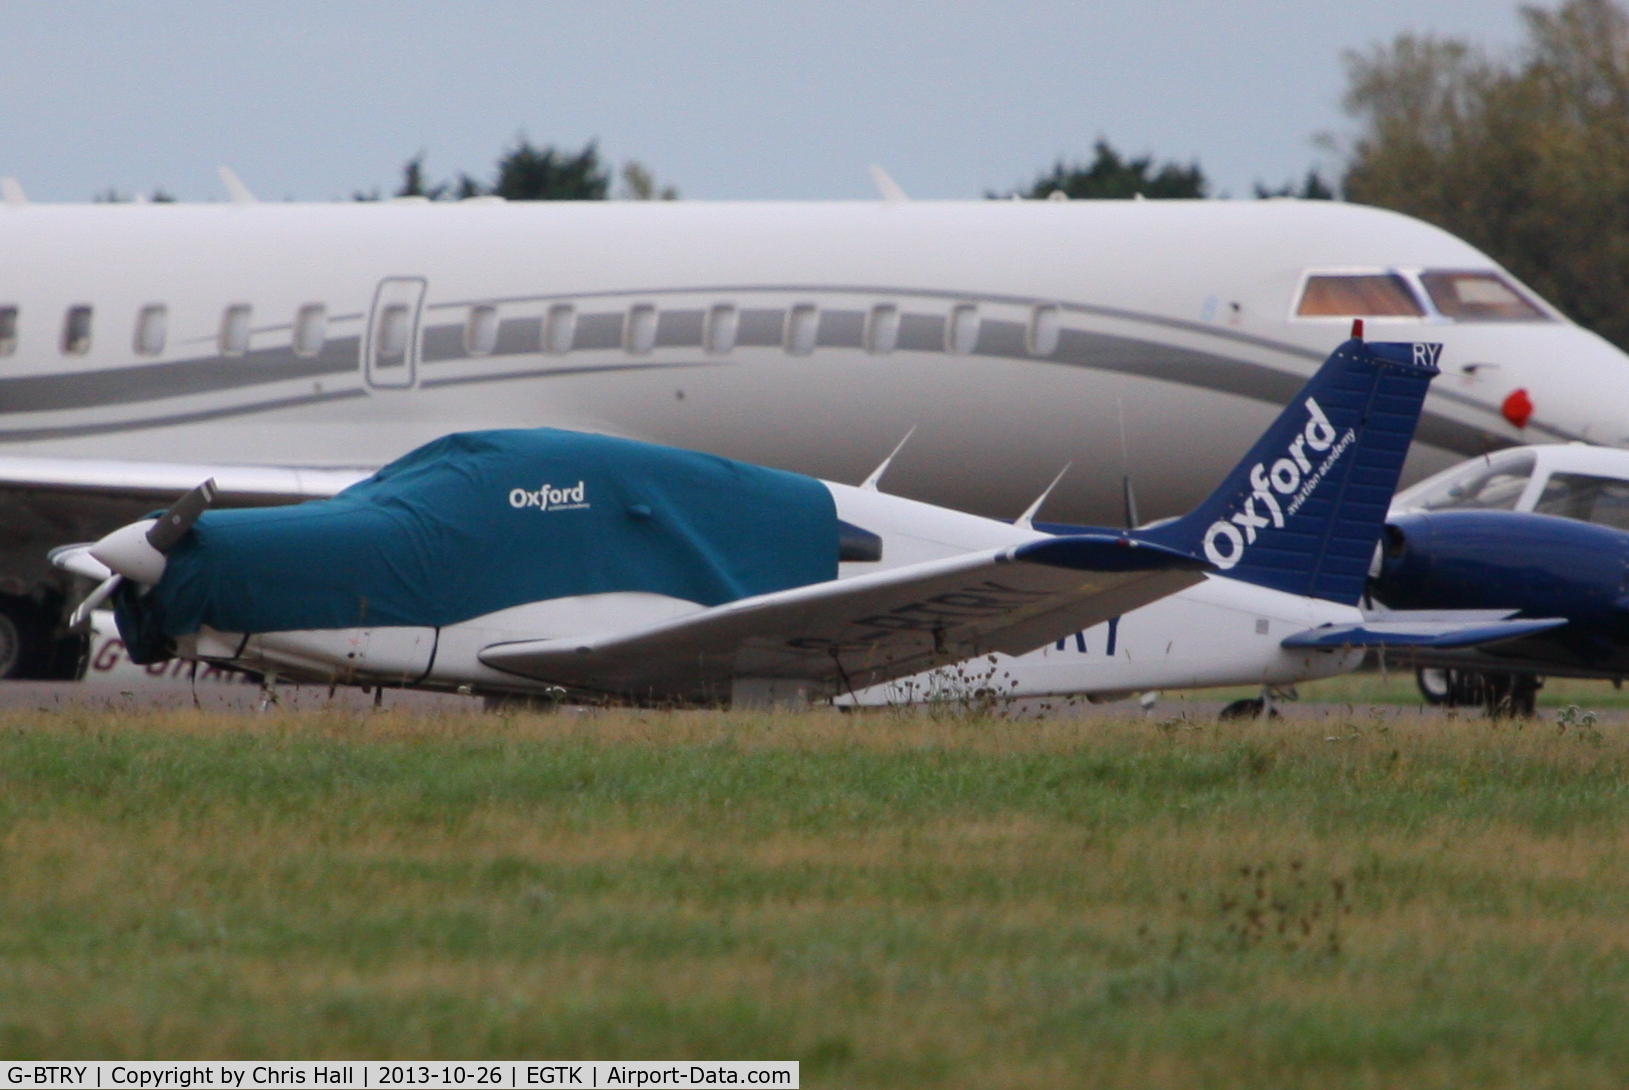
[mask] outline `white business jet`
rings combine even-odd
[[[648,702],[780,702],[843,694],[986,652],[1022,653],[1180,591],[1216,568],[1330,597],[1362,578],[1432,376],[1437,346],[1350,341],[1332,355],[1217,491],[1189,515],[1152,528],[1049,534],[855,487],[631,440],[545,429],[454,434],[418,449],[332,499],[285,507],[210,511],[216,488],[206,481],[160,516],[127,525],[97,542],[54,550],[56,567],[101,581],[75,619],[112,597],[125,643],[138,663],[175,656],[304,681],[465,689],[489,694],[550,692]]]
[[[1009,517],[1067,461],[1077,464],[1048,509],[1066,523],[1117,521],[1123,468],[1132,463],[1144,515],[1170,516],[1197,503],[1303,383],[1347,321],[1363,315],[1376,338],[1442,342],[1444,376],[1428,398],[1406,481],[1503,445],[1576,439],[1619,445],[1629,433],[1629,358],[1569,321],[1481,253],[1443,232],[1394,213],[1327,201],[1020,201],[801,203],[404,201],[361,204],[258,203],[238,184],[230,204],[39,206],[8,185],[0,228],[0,676],[73,674],[80,646],[60,626],[75,603],[68,585],[40,559],[54,541],[95,538],[152,510],[206,475],[216,478],[223,507],[329,496],[412,447],[457,430],[554,426],[686,447],[837,480],[855,480],[913,424],[918,432],[889,478],[897,493],[991,517]]]

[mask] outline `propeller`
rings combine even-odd
[[[69,621],[70,628],[82,625],[94,610],[107,600],[125,579],[151,586],[163,577],[167,555],[193,527],[199,517],[213,505],[218,492],[212,477],[187,492],[156,519],[144,519],[114,531],[87,548],[79,547],[53,552],[52,560],[57,566],[85,574],[94,569],[87,561],[96,562],[110,573],[75,610]]]

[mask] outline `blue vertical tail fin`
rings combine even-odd
[[[1368,569],[1432,378],[1438,374],[1439,343],[1369,343],[1353,338],[1337,348],[1220,486],[1192,512],[1174,522],[1135,532],[1132,536],[1204,557],[1226,576],[1294,594],[1356,605],[1363,592]]]

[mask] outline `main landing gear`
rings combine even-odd
[[[1416,671],[1417,685],[1428,704],[1446,707],[1482,707],[1490,717],[1513,716],[1529,717],[1535,713],[1537,692],[1544,686],[1542,680],[1532,673],[1507,671],[1482,671],[1447,668],[1421,668]]]
[[[0,679],[71,680],[80,676],[88,646],[88,637],[61,632],[61,603],[49,598],[43,604],[25,596],[0,595]]]

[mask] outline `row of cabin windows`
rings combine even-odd
[[[809,355],[816,348],[821,312],[815,304],[797,304],[787,309],[781,340],[789,355]],[[898,347],[902,315],[895,304],[878,304],[866,313],[862,345],[871,354],[889,354]],[[708,354],[723,355],[734,349],[741,318],[737,306],[718,303],[705,312],[701,342]],[[132,340],[133,351],[142,357],[162,354],[167,340],[168,307],[152,303],[138,310]],[[320,353],[326,340],[327,311],[322,304],[308,304],[298,309],[291,329],[295,354],[309,358]],[[234,304],[224,308],[218,336],[219,352],[226,357],[242,356],[249,350],[254,310],[247,304]],[[957,355],[973,352],[981,329],[978,308],[969,302],[953,305],[945,325],[944,348]],[[633,355],[648,354],[655,346],[659,315],[655,305],[640,303],[629,308],[624,325],[623,348]],[[470,355],[488,355],[497,348],[499,321],[497,308],[491,304],[471,307],[464,330],[464,347]],[[1060,332],[1058,307],[1043,304],[1032,309],[1026,332],[1026,349],[1036,356],[1050,356],[1057,348]],[[576,325],[576,308],[569,303],[550,306],[543,319],[542,346],[547,353],[564,354],[572,348]],[[407,306],[386,306],[379,318],[379,353],[385,359],[404,356],[412,324]],[[93,307],[76,304],[65,311],[60,348],[65,355],[86,355],[92,345]],[[0,356],[11,356],[16,350],[19,312],[16,306],[0,306]]]
[[[810,355],[816,348],[821,310],[813,304],[795,304],[786,311],[781,338],[784,349],[794,356]],[[861,345],[870,354],[889,354],[898,347],[901,319],[899,308],[891,303],[873,306],[865,316]],[[701,337],[702,346],[708,354],[725,355],[735,347],[741,314],[733,304],[716,304],[704,313]],[[656,345],[659,312],[654,305],[641,303],[629,307],[623,326],[622,348],[632,355],[648,354]],[[499,325],[497,307],[483,304],[471,307],[464,327],[464,348],[469,355],[488,355],[497,348]],[[944,348],[954,354],[969,354],[975,349],[980,329],[980,316],[975,304],[963,303],[952,306],[945,327]],[[542,319],[541,342],[544,352],[561,355],[572,348],[576,331],[576,310],[572,304],[556,304],[549,308]],[[1049,356],[1056,351],[1060,337],[1059,309],[1050,304],[1033,307],[1026,330],[1026,348],[1032,355]]]
[[[131,344],[137,356],[157,356],[163,352],[167,337],[168,308],[162,304],[150,304],[138,309]],[[293,347],[299,356],[314,356],[320,353],[326,340],[327,310],[322,304],[306,304],[297,311],[293,325]],[[248,304],[233,304],[223,310],[218,339],[219,352],[225,356],[241,356],[249,350],[253,310]],[[63,354],[81,356],[89,352],[92,340],[93,308],[87,305],[74,305],[65,310],[59,348]],[[14,355],[18,342],[19,307],[0,305],[0,357]]]

